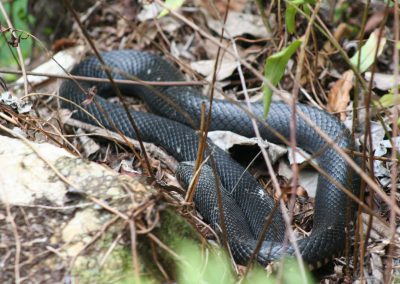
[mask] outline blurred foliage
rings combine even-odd
[[[157,247],[154,251],[149,247],[145,246],[143,240],[138,239],[138,252],[140,256],[139,260],[141,273],[140,276],[134,275],[130,257],[125,257],[125,262],[128,266],[121,275],[120,279],[114,283],[122,284],[133,283],[158,283],[165,282],[154,262],[154,256],[157,255],[157,261],[163,268],[169,277],[180,284],[189,284],[196,283],[200,284],[227,283],[256,284],[260,283],[267,284],[283,283],[288,284],[296,284],[300,283],[309,284],[315,283],[310,274],[306,270],[306,281],[302,281],[300,269],[296,262],[292,259],[285,259],[283,263],[278,263],[284,265],[280,277],[273,275],[269,275],[264,268],[257,264],[254,265],[244,277],[239,277],[233,268],[231,260],[223,249],[213,245],[209,245],[199,240],[192,225],[188,224],[186,220],[172,210],[168,209],[161,214],[161,227],[152,232],[171,250],[178,256],[173,257],[163,249]],[[143,252],[147,250],[148,256]]]
[[[395,88],[390,89],[388,93],[379,98],[379,100],[375,100],[373,101],[373,105],[379,109],[388,108],[390,108],[400,104],[400,99],[398,95],[400,92],[400,86],[397,86],[397,89]],[[397,121],[397,125],[400,126],[400,118],[398,118]]]
[[[304,283],[302,282],[300,270],[296,262],[291,259],[285,259],[282,277],[278,281],[277,276],[267,274],[265,270],[261,266],[257,265],[251,269],[244,279],[237,279],[234,272],[230,260],[222,250],[215,248],[202,250],[200,246],[192,242],[182,240],[178,253],[182,259],[178,263],[178,277],[177,282],[182,284],[197,283],[244,283],[248,284],[252,283],[256,284],[260,283],[267,284],[281,283],[292,284]],[[306,273],[306,284],[315,283],[310,274]]]
[[[293,34],[295,32],[296,28],[296,23],[295,19],[296,15],[297,14],[299,9],[306,13],[308,15],[310,14],[310,10],[308,5],[312,5],[315,4],[315,0],[288,0],[286,9],[285,13],[285,17],[286,27],[289,34]]]
[[[20,43],[21,48],[24,59],[30,56],[32,45],[32,39],[27,33],[29,24],[34,24],[34,18],[27,14],[28,0],[14,0],[3,4],[13,25],[16,30],[17,28],[16,34]],[[0,38],[0,66],[15,67],[17,66],[15,59],[17,56],[16,48],[9,44],[12,39],[11,31],[6,31],[8,32],[3,32]],[[4,15],[0,14],[0,23],[4,30],[8,25],[4,17]]]
[[[183,5],[185,1],[183,0],[166,0],[165,3],[166,8],[162,10],[158,16],[158,18],[161,18],[165,16],[169,13],[169,10],[175,10],[179,8]]]
[[[337,5],[336,4],[336,8],[334,10],[334,19],[333,19],[335,23],[340,22],[344,16],[345,15],[347,14],[351,4],[352,3],[344,1]]]

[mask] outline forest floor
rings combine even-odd
[[[309,273],[317,283],[384,283],[400,281],[400,269],[398,151],[400,144],[398,132],[399,53],[400,49],[398,7],[374,1],[324,1],[315,5],[297,6],[298,10],[272,3],[264,7],[261,1],[188,1],[168,13],[164,3],[157,0],[146,4],[120,0],[81,3],[74,19],[71,7],[53,4],[50,14],[41,0],[28,14],[36,23],[31,36],[11,28],[14,18],[9,8],[0,15],[2,33],[9,45],[0,45],[1,53],[11,52],[9,57],[18,61],[18,50],[29,38],[33,43],[23,65],[30,75],[22,77],[12,61],[0,66],[2,94],[0,98],[0,156],[1,166],[0,185],[0,283],[103,283],[170,282],[187,283],[196,278],[208,283],[228,283],[236,281],[263,283],[268,274],[272,281],[298,283],[301,269],[286,270],[283,274],[271,273],[272,267],[252,269],[236,264],[232,258],[214,250],[220,238],[185,199],[185,191],[173,176],[177,162],[163,150],[145,142],[148,162],[153,176],[149,177],[140,142],[70,118],[72,113],[61,108],[57,97],[60,84],[72,67],[85,57],[94,53],[91,44],[99,51],[130,49],[152,52],[161,55],[182,71],[188,81],[201,86],[204,96],[243,101],[248,93],[251,101],[261,100],[266,95],[262,80],[267,59],[299,40],[303,43],[283,67],[284,73],[272,95],[272,100],[293,100],[322,109],[339,118],[353,134],[360,151],[354,154],[362,157],[362,207],[358,212],[356,230],[349,234],[347,250],[323,267]],[[269,156],[276,156],[273,175],[277,177],[287,205],[293,195],[297,200],[292,210],[292,228],[297,237],[307,236],[311,232],[315,191],[318,174],[307,162],[298,162],[302,171],[293,175],[290,147],[270,145]],[[227,150],[246,167],[259,152],[256,141],[231,134],[210,133],[214,143]],[[272,196],[279,198],[263,159],[259,158],[248,169]],[[134,110],[149,111],[142,101],[129,98],[129,104]],[[290,182],[297,177],[300,183],[293,191]],[[195,240],[198,247],[184,243],[185,239]],[[10,21],[3,22],[8,12]],[[331,5],[325,2],[339,2]]]

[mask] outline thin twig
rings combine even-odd
[[[134,131],[136,136],[138,139],[145,163],[149,176],[154,177],[151,167],[141,136],[140,132],[137,126],[121,93],[119,89],[115,83],[112,75],[110,71],[106,69],[104,69],[107,76],[115,93],[120,100],[127,115],[129,121]],[[63,0],[64,4],[66,5],[68,9],[71,13],[83,34],[88,43],[98,59],[102,66],[106,66],[106,65],[100,53],[91,39],[90,35],[87,31],[83,26],[77,14],[71,4],[69,0]],[[108,121],[113,121],[109,117],[107,113],[103,111],[103,116],[104,114]],[[98,104],[95,106],[99,108]],[[134,148],[132,147],[133,151],[135,152]],[[118,129],[117,127],[114,128]]]
[[[94,202],[96,204],[100,206],[106,210],[112,213],[122,219],[126,221],[127,220],[129,220],[129,217],[125,214],[119,211],[115,208],[110,206],[105,202],[93,196],[87,195],[87,198]]]
[[[147,237],[153,241],[158,245],[164,250],[167,252],[177,260],[180,261],[184,261],[183,258],[172,250],[166,245],[158,238],[153,234],[148,232]]]
[[[213,73],[210,91],[209,106],[207,116],[207,121],[205,121],[205,103],[203,102],[201,107],[202,113],[201,119],[200,140],[199,149],[197,154],[196,163],[194,171],[200,170],[205,150],[207,149],[207,138],[212,118],[212,114],[214,94],[215,85],[219,66],[219,61],[222,48],[218,47],[216,57],[213,68]],[[228,241],[228,237],[226,229],[225,217],[225,213],[222,200],[221,184],[215,161],[210,153],[210,161],[214,176],[215,184],[215,189],[216,193],[219,212],[220,226],[222,234],[222,243],[223,247],[227,249],[231,255],[230,247]],[[225,30],[224,26],[226,22],[228,16],[229,10],[230,0],[228,0],[226,4],[227,8],[224,15],[222,29],[219,40],[221,44],[222,43]],[[194,177],[196,178],[193,184],[196,185],[198,181],[198,175]],[[193,195],[195,190],[196,189],[192,189]]]
[[[298,92],[299,92],[303,66],[305,58],[306,51],[306,47],[308,43],[310,35],[314,22],[316,16],[319,10],[320,3],[319,1],[314,11],[308,24],[304,40],[302,42],[297,64],[293,90],[291,100],[290,109],[291,107],[290,132],[290,145],[291,149],[296,149],[297,145],[296,138],[297,127],[296,118],[297,108]],[[297,163],[292,163],[292,170],[293,174],[291,187],[292,187],[291,191],[292,193],[289,204],[289,213],[288,215],[290,224],[292,222],[293,212],[295,204],[296,192],[298,184],[298,179],[299,171]],[[304,269],[304,264],[301,260],[299,263],[302,270],[303,282],[307,283]],[[292,158],[294,162],[296,160],[296,156],[295,151],[292,151]],[[282,268],[280,272],[283,272]]]
[[[253,261],[256,259],[257,255],[261,249],[269,228],[272,223],[272,222],[280,203],[276,202],[273,208],[269,214],[270,215],[266,216],[264,224],[259,237],[256,244],[255,248],[250,257],[243,278],[244,280],[246,276],[249,272],[253,266]],[[280,200],[281,198],[283,196],[280,196]],[[271,248],[272,250],[272,245]]]
[[[195,166],[193,170],[193,178],[187,191],[185,198],[185,202],[190,203],[194,202],[193,201],[199,178],[200,174],[199,172],[201,168],[203,161],[204,153],[205,149],[207,146],[207,135],[205,132],[205,109],[206,107],[205,102],[202,102],[201,107],[201,114],[200,127],[199,136],[200,136],[198,148],[196,157]]]
[[[364,282],[364,258],[371,228],[371,225],[367,228],[365,239],[363,235],[363,228],[361,218],[361,207],[358,207],[357,216],[357,221],[354,239],[354,245],[353,266],[357,268],[359,262],[360,272],[360,282]],[[364,99],[365,113],[365,127],[363,144],[362,169],[365,171],[367,167],[366,163],[367,161],[367,152],[372,153],[374,152],[372,139],[370,114],[371,110],[371,100],[373,84],[374,80],[373,80],[376,70],[376,63],[372,67],[372,74],[368,86],[368,91]],[[365,26],[368,14],[370,3],[370,1],[368,1],[364,11],[363,20],[360,33],[360,37],[358,46],[358,50],[361,50]],[[380,24],[378,39],[380,39],[388,16],[388,5],[386,8],[386,15],[384,19]],[[375,179],[374,172],[374,160],[369,158],[369,171],[371,178]],[[365,197],[365,183],[361,180],[359,197],[363,201]],[[357,117],[356,112],[353,112],[353,132],[357,126]],[[358,92],[355,94],[353,110],[358,106]],[[378,40],[377,45],[374,55],[376,61],[381,40]],[[359,69],[361,62],[361,51],[359,54],[357,61],[357,69]],[[370,201],[374,200],[374,193],[371,191]],[[348,252],[350,249],[350,239],[347,242]],[[372,215],[370,215],[370,220],[369,224],[372,225]],[[359,243],[359,253],[360,257],[357,257],[358,247]],[[373,209],[373,202],[370,203],[371,209]],[[347,273],[350,277],[350,273],[347,268]],[[358,81],[356,81],[357,85],[356,86],[358,90]],[[346,262],[349,262],[349,257]]]
[[[12,116],[20,118],[25,123],[33,130],[36,130],[43,134],[58,145],[73,154],[77,154],[80,158],[82,156],[72,143],[69,142],[65,135],[62,134],[58,128],[48,121],[42,121],[39,119],[35,119],[31,117],[27,119],[24,117],[19,116],[19,115],[11,110],[6,110],[11,112],[7,116],[4,111],[0,113],[0,117],[4,119],[17,127],[21,127],[21,123],[12,118]],[[53,137],[54,136],[59,137],[68,145],[75,151],[72,152],[67,146],[66,148],[60,141]],[[43,128],[44,125],[49,125],[57,133],[53,133]],[[36,127],[35,121],[40,127]]]
[[[66,184],[78,190],[82,187],[74,183],[67,178],[40,152],[34,144],[20,134],[16,132],[11,130],[0,124],[0,129],[10,134],[11,135],[16,137],[23,141],[43,162],[50,167],[53,172]],[[109,205],[93,196],[86,195],[88,199],[89,199],[98,205],[120,217],[125,220],[130,219],[126,215],[114,208],[109,206]]]
[[[151,241],[150,243],[152,256],[154,262],[157,267],[163,276],[165,280],[164,282],[167,283],[171,283],[172,281],[168,274],[165,270],[161,263],[160,262],[158,258],[156,247],[155,243]]]
[[[105,253],[99,261],[99,268],[102,268],[106,262],[109,256],[115,248],[120,240],[124,235],[124,231],[121,231],[114,240]]]
[[[73,267],[77,258],[86,250],[92,245],[107,231],[110,226],[120,219],[120,217],[118,216],[114,216],[113,218],[108,221],[104,224],[103,225],[90,240],[91,241],[87,242],[77,253],[76,252],[70,261],[69,264],[69,268],[71,271]]]
[[[130,219],[132,220],[129,220],[129,226],[131,238],[131,246],[132,264],[134,273],[135,283],[141,283],[140,276],[140,268],[138,256],[137,247],[137,237],[135,224],[134,219]]]
[[[338,154],[342,156],[353,170],[364,179],[367,184],[380,196],[385,203],[392,204],[389,198],[373,180],[366,174],[363,171],[352,159],[345,151],[336,145],[335,150]],[[261,73],[254,68],[246,61],[237,56],[230,50],[226,49],[226,52],[231,55],[235,56],[236,59],[248,69],[258,78],[278,95],[282,95],[284,93],[279,90],[268,81],[264,77]],[[217,40],[177,12],[171,9],[170,13],[180,20],[205,37],[210,40],[210,42],[218,46],[221,46]],[[298,111],[299,116],[308,124],[320,135],[322,139],[326,141],[330,144],[334,144],[334,141],[328,136],[312,121],[299,109]],[[338,42],[337,43],[331,35],[328,39],[334,44],[335,48],[341,49],[341,48]],[[366,85],[363,78],[356,76],[364,89],[367,89]],[[394,209],[396,214],[400,216],[400,209],[397,205]],[[168,9],[160,0],[155,1],[161,6]],[[281,96],[282,100],[290,105],[290,102],[283,96]],[[326,34],[326,26],[324,31],[320,26],[320,30]],[[357,67],[350,66],[353,70]],[[346,54],[342,56],[345,56],[349,60]],[[257,121],[263,121],[261,119]]]
[[[134,80],[114,79],[114,82],[119,85],[135,85],[158,86],[201,86],[208,85],[208,82],[198,81],[152,81]],[[109,79],[105,78],[92,77],[84,76],[70,75],[54,74],[50,73],[40,72],[27,71],[26,74],[34,76],[54,78],[61,79],[81,81],[85,82],[106,83],[110,83]],[[22,71],[17,70],[5,69],[0,69],[0,73],[7,74],[12,74],[21,75]]]
[[[20,273],[20,265],[21,247],[21,243],[20,238],[18,232],[17,226],[14,219],[13,215],[12,215],[9,203],[5,202],[5,205],[7,214],[7,218],[11,225],[11,226],[15,241],[15,252],[14,267],[15,283],[18,284],[21,282]]]
[[[385,272],[385,279],[389,284],[392,280],[393,258],[395,250],[396,221],[396,214],[394,210],[396,203],[397,188],[398,176],[398,163],[394,161],[391,167],[391,187],[390,198],[391,202],[390,209],[390,231],[391,237],[388,251],[388,255],[387,264]],[[397,1],[395,1],[394,8],[394,21],[393,25],[394,33],[393,60],[394,66],[394,70],[395,86],[400,86],[399,60],[399,50],[398,46],[400,42],[399,39],[399,27],[400,23],[399,18],[399,9]],[[395,105],[392,112],[392,136],[393,144],[391,157],[396,159],[398,152],[395,139],[398,134],[398,125],[397,123],[399,115],[399,110]],[[396,100],[399,96],[399,91],[397,87],[395,87],[393,93]]]
[[[62,175],[58,169],[41,153],[34,144],[20,134],[16,132],[11,130],[4,126],[0,124],[0,129],[15,137],[20,139],[26,145],[30,148],[31,148],[34,153],[46,164],[50,167],[53,172],[65,183],[73,187],[74,188],[79,189],[80,187],[75,184],[67,179],[64,175]]]
[[[286,210],[285,204],[282,199],[279,200],[282,214],[286,226],[286,230],[289,239],[294,249],[295,256],[300,265],[300,269],[302,277],[303,282],[306,283],[306,276],[303,262],[296,240],[293,230],[291,226],[290,218]],[[282,192],[278,181],[273,168],[272,163],[270,159],[268,154],[263,146],[263,140],[261,137],[257,122],[253,117],[251,122],[257,138],[257,143],[261,150],[262,154],[267,166],[268,171],[271,177],[272,183],[275,191],[277,192],[278,196],[282,196]],[[247,106],[247,108],[251,111],[252,108],[248,94],[245,90],[246,90],[246,86],[245,81],[241,67],[240,63],[237,60],[237,66],[242,85],[242,89],[243,88]],[[236,46],[233,40],[233,49],[237,52]],[[234,57],[239,58],[238,52]]]
[[[19,65],[21,69],[24,80],[24,87],[25,95],[29,94],[28,93],[28,82],[26,74],[25,64],[20,45],[19,41],[17,45],[17,47],[16,45],[19,61]],[[2,1],[0,1],[0,10],[3,16],[6,21],[8,26],[11,30],[12,36],[16,39],[14,40],[18,40],[18,36],[15,32],[15,30],[11,21],[9,18],[7,13],[3,5]]]
[[[296,72],[290,106],[291,110],[290,129],[290,145],[291,149],[296,149],[297,145],[296,137],[297,127],[297,109],[298,93],[300,88],[300,84],[305,57],[306,53],[306,49],[315,19],[320,7],[320,2],[317,2],[317,4],[308,23],[304,39],[302,42],[298,59],[296,70]],[[292,195],[291,196],[288,208],[289,208],[288,216],[289,218],[289,223],[291,224],[295,205],[296,191],[297,191],[299,170],[297,163],[292,163],[292,170],[293,174],[291,188]],[[307,283],[304,264],[302,258],[299,262],[303,283]],[[292,158],[294,162],[296,160],[296,156],[295,151],[292,151]],[[283,271],[283,265],[280,268],[280,276]],[[294,246],[295,253],[299,249]],[[297,259],[299,257],[296,255]],[[300,251],[297,252],[300,254]]]

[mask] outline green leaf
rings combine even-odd
[[[378,40],[379,30],[375,30],[370,36],[366,42],[361,48],[361,50],[357,51],[354,55],[350,60],[352,64],[357,68],[358,58],[360,55],[360,61],[359,72],[362,73],[368,70],[368,69],[375,61],[375,53],[377,58],[382,52],[386,42],[386,38],[382,37]],[[379,48],[377,54],[376,51],[378,46],[379,42]]]
[[[307,3],[309,3],[309,1],[307,0],[289,0],[287,3],[291,5],[303,5]]]
[[[300,8],[305,14],[310,15],[310,10],[308,4],[315,4],[315,0],[288,0],[286,9],[285,14],[285,21],[287,30],[289,34],[293,34],[295,31],[295,18],[297,13]]]
[[[400,98],[399,96],[394,94],[395,93],[389,93],[384,95],[377,101],[373,102],[375,106],[385,108],[400,104]]]
[[[290,2],[289,3],[288,1],[288,5],[285,12],[285,17],[286,27],[289,34],[293,34],[295,31],[295,18],[297,11],[294,5],[289,4]]]
[[[301,44],[303,40],[297,40],[292,42],[289,46],[279,52],[272,55],[266,59],[264,70],[264,75],[265,79],[269,81],[273,86],[277,85],[281,79],[284,73],[287,64],[289,60]],[[263,95],[264,111],[264,117],[268,116],[269,109],[272,99],[272,90],[264,83],[263,89],[264,97]]]
[[[174,10],[179,8],[183,5],[184,1],[185,0],[166,0],[165,2],[165,6],[168,8],[163,9],[158,16],[158,18],[160,18],[166,16],[169,12],[169,10]]]

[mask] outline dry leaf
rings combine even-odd
[[[234,11],[239,12],[243,11],[246,5],[247,1],[245,0],[228,1],[226,0],[216,0],[211,2],[209,1],[196,1],[196,5],[198,5],[205,8],[210,15],[214,18],[216,19],[225,15],[227,7],[229,11],[229,12]]]
[[[214,144],[225,151],[229,152],[232,147],[236,145],[245,146],[251,146],[258,145],[257,138],[248,138],[229,131],[210,131],[208,134],[208,138],[211,139]],[[286,148],[276,144],[271,143],[267,141],[264,141],[264,145],[266,148],[272,162],[273,164],[284,155],[287,153]]]
[[[95,86],[90,87],[87,91],[87,97],[81,104],[85,107],[92,103],[94,98],[97,93],[97,87]]]
[[[366,33],[370,33],[371,32],[375,29],[378,28],[381,23],[384,19],[387,12],[388,11],[379,11],[370,16],[366,24],[364,29]]]
[[[196,71],[198,73],[202,75],[207,77],[207,80],[211,80],[213,75],[214,71],[215,60],[201,60],[199,61],[193,62],[190,64],[192,69]],[[232,75],[235,70],[237,66],[236,62],[232,60],[233,61],[226,60],[222,60],[222,62],[218,67],[216,78],[217,82],[225,79]]]
[[[213,19],[210,15],[205,15],[207,19],[207,24],[212,30],[220,35],[223,27],[225,28],[224,38],[228,38],[233,37],[242,36],[246,34],[250,35],[256,38],[271,38],[271,34],[266,28],[260,16],[256,15],[241,13],[232,11],[228,14],[227,19],[224,26],[221,21]],[[275,20],[272,16],[269,20],[271,26],[275,26]]]
[[[381,256],[379,254],[371,253],[371,263],[372,277],[371,278],[378,282],[375,283],[384,283],[384,279],[383,275],[384,267],[383,265]]]
[[[354,74],[352,70],[347,70],[342,76],[332,87],[328,95],[328,103],[327,107],[329,112],[340,112],[340,119],[343,120],[347,117],[345,111],[348,104],[350,100],[350,96],[349,93],[353,86],[353,80]]]
[[[326,59],[331,55],[337,52],[336,48],[334,47],[330,41],[326,41],[322,49],[318,54],[318,67],[325,68],[326,68]],[[349,34],[351,30],[347,24],[343,23],[342,23],[335,29],[334,33],[334,37],[336,41],[340,42]]]
[[[86,157],[88,157],[93,154],[99,151],[100,149],[100,145],[97,143],[96,143],[94,139],[89,136],[85,135],[85,133],[82,129],[78,129],[76,133],[79,135],[78,138],[82,146]]]
[[[298,181],[298,185],[307,192],[307,195],[314,198],[316,194],[318,179],[318,174],[315,170],[311,169],[305,169],[299,172]],[[293,173],[291,167],[284,161],[280,161],[278,168],[278,173],[279,175],[284,177],[288,180],[291,180],[293,177]],[[296,190],[299,192],[299,189]]]
[[[84,46],[80,45],[79,46],[75,46],[61,51],[55,54],[46,62],[31,70],[36,73],[47,73],[55,75],[65,75],[65,70],[70,71],[75,64],[80,61],[84,50]],[[48,77],[40,76],[28,75],[27,78],[30,84],[35,85],[42,83],[48,79]],[[24,79],[22,77],[15,82],[18,84],[23,84]]]

